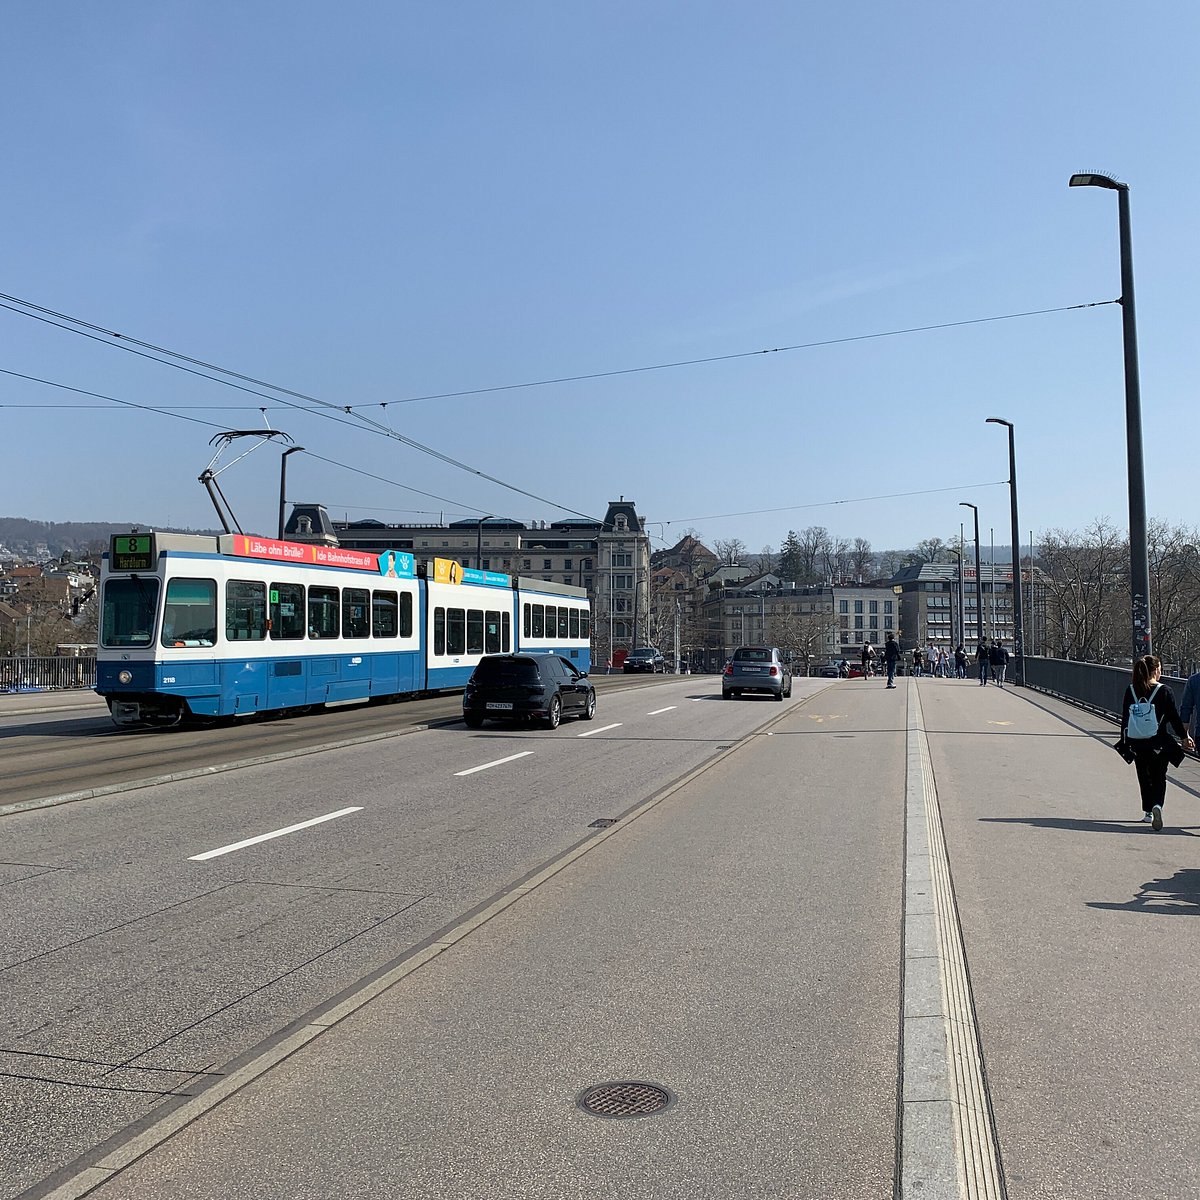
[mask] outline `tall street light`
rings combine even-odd
[[[1134,659],[1153,652],[1149,608],[1149,574],[1138,360],[1128,185],[1105,175],[1085,173],[1070,176],[1069,186],[1092,186],[1118,191],[1118,200],[1121,294],[1126,409],[1129,509],[1132,651]]]
[[[1025,685],[1024,642],[1023,635],[1023,607],[1020,562],[1018,507],[1015,456],[1014,423],[1000,418],[989,418],[984,422],[1005,426],[1008,432],[1010,503],[1014,589],[1014,651],[1016,667],[1016,681],[1021,686]]]
[[[283,541],[285,524],[285,497],[287,460],[289,455],[305,450],[303,446],[294,446],[282,451],[280,473],[280,486],[278,520],[278,539]]]
[[[983,644],[983,618],[981,564],[980,559],[979,524],[978,507],[970,502],[959,502],[961,506],[968,507],[973,510],[974,518],[974,526],[977,604],[976,611],[977,644]]]
[[[486,514],[479,518],[477,524],[477,541],[476,570],[482,570],[482,528],[484,521],[495,518],[496,514]]]

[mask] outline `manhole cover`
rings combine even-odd
[[[580,1107],[593,1115],[611,1119],[623,1119],[640,1117],[663,1111],[673,1103],[675,1098],[669,1090],[661,1086],[640,1081],[617,1081],[594,1086],[581,1093],[577,1101]]]

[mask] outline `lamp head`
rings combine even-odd
[[[1069,186],[1073,187],[1084,186],[1094,186],[1114,190],[1128,190],[1128,185],[1120,182],[1108,175],[1093,172],[1073,174],[1069,180]]]
[[[998,418],[987,418],[984,423],[995,423],[1009,428],[1013,428],[1013,423],[1004,419]]]
[[[959,502],[959,505],[972,508],[977,514],[978,511],[978,506],[969,502]]]

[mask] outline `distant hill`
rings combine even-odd
[[[143,521],[113,521],[51,522],[15,517],[0,517],[0,544],[20,557],[34,557],[39,546],[44,545],[52,558],[60,558],[64,552],[76,553],[107,548],[111,534],[125,532],[132,528],[149,529],[152,525]],[[164,531],[207,533],[216,531],[179,529],[163,527]]]

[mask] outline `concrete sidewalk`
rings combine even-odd
[[[119,1150],[68,1194],[116,1197],[780,1197],[861,1200],[893,1196],[909,1146],[897,1145],[898,1104],[912,1082],[900,1078],[906,791],[914,771],[905,726],[918,694],[965,946],[1007,1194],[1013,1198],[1200,1196],[1197,1043],[1192,1026],[1200,995],[1200,921],[1200,895],[1190,797],[1173,785],[1162,835],[1136,823],[1136,781],[1111,748],[1112,726],[1034,695],[951,680],[905,681],[894,693],[875,680],[844,682],[783,713],[776,724],[543,878],[529,881],[514,902],[427,950],[418,967],[331,1026],[328,1012],[265,1052],[276,1065],[126,1168]],[[581,1090],[612,1079],[657,1082],[677,1097],[665,1111],[631,1121],[598,1120],[575,1104]]]

